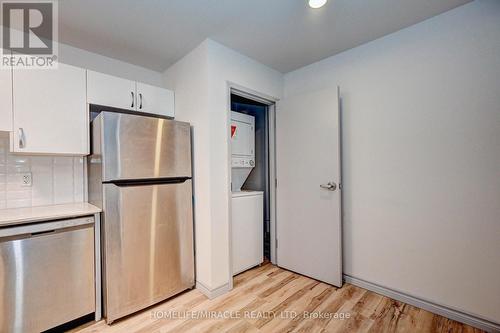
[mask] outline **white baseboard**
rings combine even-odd
[[[442,306],[413,296],[378,285],[373,283],[344,274],[344,281],[357,286],[391,298],[403,302],[423,309],[450,319],[458,321],[483,330],[494,333],[500,333],[500,324],[494,323],[468,314]]]
[[[222,295],[225,294],[231,290],[229,283],[227,283],[221,286],[214,289],[211,289],[206,286],[202,283],[198,281],[196,281],[196,288],[209,298],[209,299],[213,299]]]

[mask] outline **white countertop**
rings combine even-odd
[[[23,223],[28,223],[68,218],[91,215],[101,212],[101,209],[88,203],[73,203],[69,204],[63,204],[43,206],[22,208],[18,208],[0,209],[0,226],[4,226]]]

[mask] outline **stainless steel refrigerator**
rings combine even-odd
[[[109,112],[102,112],[91,122],[91,155],[88,159],[89,183],[89,201],[102,208],[103,272],[103,291],[104,313],[108,323],[170,297],[194,285],[194,264],[190,127],[188,123],[146,116]]]

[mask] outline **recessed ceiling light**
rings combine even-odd
[[[310,7],[315,9],[320,8],[326,4],[327,2],[327,0],[309,0],[309,2],[308,2]]]

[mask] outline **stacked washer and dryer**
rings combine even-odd
[[[232,192],[232,251],[233,275],[237,274],[262,263],[264,254],[263,252],[264,242],[263,227],[264,191],[258,191],[242,190],[243,185],[249,176],[255,165],[255,119],[253,116],[231,111],[231,143],[232,153],[231,160],[232,182],[231,186]]]

